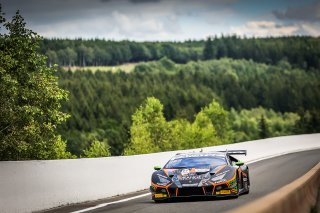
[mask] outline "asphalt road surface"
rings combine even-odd
[[[95,213],[101,213],[105,212],[116,213],[127,213],[131,212],[144,213],[171,213],[181,212],[186,213],[190,212],[194,213],[209,212],[224,212],[236,208],[272,192],[293,181],[306,173],[320,161],[320,149],[307,151],[290,154],[249,164],[251,188],[250,189],[250,193],[246,195],[242,195],[238,198],[220,199],[211,199],[198,198],[184,199],[166,203],[155,203],[151,200],[151,196],[145,196],[124,202],[111,204],[104,207],[94,209],[86,212]],[[60,213],[77,211],[92,207],[104,203],[108,203],[117,201],[139,195],[149,192],[145,190],[138,193],[89,203],[85,203],[77,205],[64,207],[59,209],[55,209],[46,212],[62,212]]]

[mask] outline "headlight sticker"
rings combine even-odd
[[[215,177],[212,178],[211,181],[215,182],[220,180],[223,179],[226,173],[222,173],[224,174],[220,174]]]
[[[160,174],[158,174],[156,175],[160,178],[161,176],[161,178],[165,178],[166,179],[168,177]]]
[[[210,169],[208,168],[199,168],[201,169],[196,169],[195,172],[200,173],[206,173],[210,171]]]
[[[211,176],[210,173],[205,173],[207,174],[203,175],[203,180],[208,181],[209,180]]]
[[[170,182],[170,181],[166,176],[159,174],[157,174],[157,175],[159,179],[159,183],[157,183],[158,185],[165,186],[169,184]]]
[[[230,170],[226,170],[218,173],[216,174],[219,175],[225,174],[229,172],[230,172]]]

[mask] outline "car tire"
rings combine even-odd
[[[245,192],[242,194],[249,194],[250,188],[250,183],[249,174],[248,172],[247,179],[246,183],[244,187],[245,188]]]
[[[238,172],[236,176],[237,188],[237,193],[235,197],[237,197],[235,198],[239,197],[240,193],[239,194],[240,190],[240,179],[239,181]]]

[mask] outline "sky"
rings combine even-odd
[[[27,22],[27,27],[47,38],[83,38],[87,39],[96,38],[118,40],[153,41],[181,41],[191,39],[204,39],[209,36],[234,35],[253,37],[303,35],[320,36],[320,0],[0,0],[5,17],[9,20],[18,9]]]

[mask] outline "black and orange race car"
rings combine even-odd
[[[237,160],[233,155],[246,155],[246,150],[227,150],[229,151],[208,152],[184,153],[176,154],[173,158],[169,160],[163,168],[159,167],[154,168],[156,171],[152,174],[150,190],[152,195],[152,198],[155,202],[180,197],[203,196],[214,196],[218,197],[231,196],[237,197],[241,194],[249,193],[250,183],[248,166],[242,162]]]

